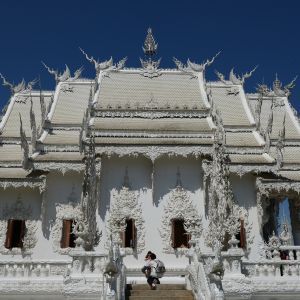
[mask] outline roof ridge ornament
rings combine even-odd
[[[37,82],[39,80],[35,79],[31,81],[29,82],[28,83],[26,87],[26,81],[25,83],[24,77],[21,82],[15,85],[16,84],[11,83],[8,81],[6,79],[3,75],[4,74],[0,73],[0,77],[3,81],[2,85],[5,86],[7,86],[9,88],[12,95],[26,91],[26,92],[30,92],[33,88],[33,87]]]
[[[229,81],[230,81],[234,84],[238,85],[242,85],[243,86],[245,82],[245,78],[246,79],[250,78],[255,71],[258,67],[258,65],[256,65],[251,71],[241,75],[241,76],[235,74],[234,72],[234,68],[231,69],[229,76]]]
[[[65,67],[65,69],[63,73],[60,73],[56,70],[52,69],[49,67],[42,61],[42,63],[49,73],[54,76],[56,83],[63,82],[63,81],[67,81],[71,77],[71,73],[69,68],[66,64]]]
[[[143,59],[140,58],[141,65],[144,71],[140,74],[146,77],[151,78],[160,76],[161,74],[159,70],[159,66],[161,61],[161,58],[157,60],[154,60],[153,57],[157,52],[158,45],[156,42],[152,33],[152,29],[148,27],[147,35],[144,43],[143,50],[146,57]]]
[[[298,75],[294,77],[294,79],[289,83],[282,87],[282,83],[278,78],[277,72],[276,75],[275,79],[273,83],[273,91],[275,95],[275,96],[282,97],[288,97],[291,95],[291,91],[295,86],[295,82],[297,79]]]
[[[218,56],[219,56],[221,52],[220,50],[217,54],[210,59],[208,59],[200,64],[193,62],[188,58],[187,63],[186,65],[179,60],[177,58],[173,57],[173,60],[178,70],[188,74],[192,74],[192,78],[196,78],[198,73],[204,73],[207,67],[211,65]]]

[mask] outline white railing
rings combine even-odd
[[[261,277],[265,278],[269,277],[278,277],[278,278],[283,276],[288,277],[300,277],[300,261],[293,261],[285,260],[273,261],[268,260],[264,261],[257,262],[249,261],[243,261],[243,268],[245,271],[247,276],[252,277]]]
[[[0,260],[0,278],[4,277],[8,279],[23,278],[35,278],[52,277],[59,276],[64,277],[69,273],[71,265],[71,261],[65,260],[64,261],[58,260],[45,260],[47,261],[39,260]]]
[[[198,258],[197,252],[195,248],[195,241],[191,241],[191,247],[188,252],[187,255],[189,258],[189,264],[187,267],[187,276],[188,286],[189,284],[196,300],[208,300],[213,299],[210,288],[210,284],[206,274],[205,271],[203,264]]]

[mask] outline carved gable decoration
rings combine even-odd
[[[188,234],[191,234],[195,239],[200,238],[203,229],[202,224],[202,219],[200,215],[198,215],[197,209],[190,198],[187,191],[180,186],[178,186],[170,192],[171,194],[164,209],[162,224],[160,232],[164,247],[164,253],[173,253],[177,250],[172,248],[171,242],[172,228],[172,219],[184,219],[184,228]]]
[[[11,255],[26,253],[31,253],[30,250],[36,246],[37,240],[36,232],[37,230],[37,221],[32,219],[32,209],[29,205],[25,206],[23,202],[19,196],[15,202],[10,206],[6,205],[2,212],[0,223],[0,253],[3,254],[13,254]],[[15,248],[9,249],[5,248],[5,241],[7,229],[7,221],[10,219],[14,219],[25,220],[25,225],[26,229],[23,244],[23,248]]]
[[[129,187],[123,186],[119,192],[115,192],[112,199],[112,203],[109,217],[107,221],[107,225],[108,237],[111,233],[113,240],[113,242],[120,243],[120,233],[126,231],[126,219],[134,219],[137,231],[136,252],[140,253],[144,250],[145,246],[145,233],[144,220],[142,217],[142,208],[140,203],[138,203],[137,193],[129,189]],[[125,248],[127,254],[132,254],[134,250],[131,248]]]

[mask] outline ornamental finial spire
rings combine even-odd
[[[147,35],[144,43],[143,50],[145,54],[146,55],[150,57],[156,54],[158,46],[158,45],[155,41],[154,37],[152,33],[152,29],[150,28],[148,28]]]

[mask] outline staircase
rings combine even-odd
[[[164,300],[195,300],[191,291],[185,289],[185,284],[163,284],[157,285],[157,290],[151,290],[148,284],[136,284],[134,285],[127,285],[126,296],[126,300],[153,300],[157,299]]]

